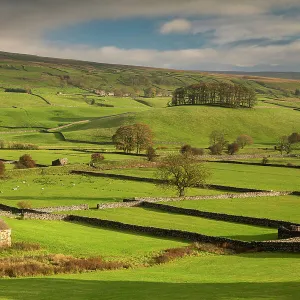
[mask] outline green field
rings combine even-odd
[[[101,229],[74,223],[69,223],[61,221],[19,220],[13,219],[4,219],[11,227],[13,231],[13,238],[15,242],[22,241],[40,244],[43,249],[48,253],[71,255],[79,257],[102,256],[106,258],[115,258],[119,259],[135,257],[139,258],[150,253],[172,247],[178,247],[186,245],[186,243],[164,239],[138,235],[110,230]]]
[[[205,200],[179,201],[166,203],[169,205],[191,209],[197,209],[197,210],[236,215],[283,220],[293,222],[300,223],[299,209],[300,209],[300,196],[282,196],[280,197],[267,197],[247,198],[241,199],[237,198],[233,199]]]
[[[170,196],[174,195],[174,191],[169,191],[165,192],[160,188],[153,184],[149,183],[134,182],[110,179],[66,174],[58,175],[41,175],[41,171],[38,171],[34,174],[29,175],[26,169],[18,171],[18,177],[0,181],[0,203],[12,206],[16,206],[19,201],[26,200],[30,201],[33,207],[56,206],[78,204],[88,204],[92,207],[96,207],[98,203],[113,201],[121,201],[125,198],[159,196],[163,193]],[[212,190],[206,190],[192,189],[190,194],[197,195],[209,195],[219,193]]]
[[[300,111],[292,109],[299,106],[300,100],[293,93],[300,88],[300,81],[287,78],[299,78],[299,74],[274,74],[274,78],[261,77],[257,74],[241,75],[183,71],[105,64],[46,58],[0,52],[0,141],[30,143],[40,146],[38,150],[0,149],[0,160],[17,160],[22,154],[30,154],[37,163],[50,166],[52,161],[59,158],[68,158],[70,164],[65,167],[50,167],[21,170],[13,169],[13,165],[6,165],[7,172],[0,180],[0,203],[16,207],[20,201],[29,201],[33,208],[52,206],[88,204],[91,209],[86,211],[61,212],[139,225],[182,230],[245,241],[277,239],[277,229],[239,224],[140,208],[127,208],[96,210],[96,205],[136,197],[165,197],[176,196],[176,190],[166,190],[152,183],[71,174],[72,170],[103,172],[149,178],[155,178],[156,168],[139,168],[136,163],[146,163],[145,157],[112,153],[115,149],[111,139],[118,127],[138,122],[148,124],[154,133],[154,145],[161,160],[166,153],[177,153],[182,145],[188,143],[195,147],[206,148],[204,153],[209,154],[209,135],[214,130],[223,130],[229,143],[244,133],[253,137],[254,144],[240,150],[238,154],[257,154],[269,157],[269,163],[289,164],[299,165],[299,157],[276,157],[278,153],[274,148],[280,136],[300,131]],[[130,262],[132,267],[126,270],[65,274],[34,278],[0,279],[0,300],[25,299],[111,299],[149,300],[156,299],[221,299],[291,300],[299,298],[300,274],[300,254],[258,252],[239,254],[214,254],[203,251],[192,256],[153,266],[153,257],[166,249],[187,246],[186,242],[174,239],[157,238],[146,235],[95,227],[72,222],[32,220],[2,217],[12,229],[12,242],[38,243],[42,249],[27,252],[13,249],[0,251],[0,260],[24,258],[29,261],[39,255],[63,254],[78,257],[90,257],[101,256],[108,259]],[[280,191],[300,191],[300,174],[299,169],[219,163],[210,161],[205,164],[212,174],[207,184]],[[294,196],[167,202],[168,205],[213,212],[299,222],[300,197]],[[206,106],[168,107],[174,89],[194,84],[211,82],[237,83],[255,90],[259,103],[252,109],[234,109]],[[187,191],[188,196],[221,194],[225,191],[209,189],[209,185],[204,189],[192,188]],[[105,159],[97,169],[88,166],[93,152],[103,152]],[[157,88],[157,97],[144,98],[144,88]],[[32,94],[5,92],[7,88],[31,89]],[[99,97],[103,91],[120,95]],[[240,160],[260,163],[263,158],[249,159]],[[299,143],[291,153],[299,154]],[[272,77],[272,73],[260,74]]]
[[[5,280],[0,280],[0,299],[30,300],[71,298],[77,300],[94,299],[116,300],[120,299],[145,300],[158,299],[166,300],[171,299],[206,299],[210,300],[221,299],[231,299],[238,300],[242,299],[287,300],[297,299],[299,294],[299,286],[300,258],[299,254],[285,254],[260,253],[235,256],[224,256],[208,255],[184,259],[167,265],[132,270],[107,272],[97,272],[85,274],[55,276],[44,278],[36,278]]]
[[[176,214],[172,214],[140,208],[124,208],[120,209],[95,210],[67,212],[73,214],[122,222],[123,223],[171,229],[175,229],[199,233],[207,235],[227,237],[233,239],[250,241],[259,240],[271,240],[277,238],[277,230],[271,229],[232,223],[220,221],[216,221],[207,219]]]

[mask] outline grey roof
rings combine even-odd
[[[0,219],[0,230],[6,230],[11,228],[4,222],[4,221]]]

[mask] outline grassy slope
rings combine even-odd
[[[207,200],[170,202],[168,205],[174,205],[174,206],[205,211],[238,215],[266,218],[281,220],[300,223],[299,208],[300,210],[300,197],[296,196],[284,196],[280,197],[264,197],[258,198],[236,199]]]
[[[209,146],[209,135],[212,130],[222,130],[227,133],[229,140],[234,140],[239,134],[247,134],[253,137],[256,144],[267,145],[277,142],[278,136],[283,135],[296,130],[300,130],[300,123],[299,112],[283,108],[278,109],[264,108],[258,108],[250,110],[246,109],[232,109],[208,107],[191,106],[187,107],[179,107],[156,109],[138,113],[125,117],[113,117],[101,120],[95,120],[90,123],[63,130],[65,135],[68,139],[79,139],[92,140],[98,137],[102,140],[110,141],[111,136],[118,127],[126,123],[141,122],[149,125],[153,129],[155,140],[157,144],[164,144],[173,143],[181,145],[185,143],[191,143],[194,145],[205,147]]]
[[[118,258],[134,256],[141,256],[154,251],[159,251],[163,249],[185,245],[185,243],[181,242],[138,235],[96,228],[79,224],[55,221],[27,220],[8,219],[4,220],[9,224],[12,229],[14,241],[24,241],[34,243],[38,243],[49,253],[62,253],[66,255],[83,256],[100,256]]]
[[[188,258],[166,265],[133,270],[106,272],[99,272],[84,274],[54,276],[50,278],[36,278],[5,280],[0,281],[0,299],[30,300],[47,299],[55,300],[66,298],[77,300],[90,299],[116,300],[120,299],[143,300],[157,299],[162,300],[172,299],[176,300],[189,299],[225,300],[229,299],[236,300],[243,299],[256,300],[260,299],[269,300],[289,300],[298,299],[300,279],[300,254],[283,254],[262,253],[234,256],[219,256],[209,255],[192,258]]]
[[[277,230],[252,226],[212,220],[201,218],[182,215],[172,214],[140,208],[123,208],[121,209],[94,210],[74,212],[72,213],[75,214],[105,219],[118,221],[126,223],[147,226],[151,226],[163,228],[184,230],[214,236],[221,236],[241,240],[265,240],[276,239],[277,235]]]

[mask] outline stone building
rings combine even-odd
[[[0,248],[3,247],[10,247],[11,245],[11,230],[7,224],[2,220],[0,218]]]

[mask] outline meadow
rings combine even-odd
[[[277,229],[253,226],[170,213],[141,208],[95,209],[98,203],[122,202],[124,198],[176,196],[176,190],[164,189],[152,183],[71,174],[72,170],[95,171],[155,179],[155,168],[137,168],[134,164],[147,162],[145,157],[116,153],[111,137],[119,126],[140,122],[150,125],[154,136],[154,145],[161,160],[167,153],[178,153],[181,146],[188,143],[195,147],[202,147],[208,155],[209,135],[214,130],[222,130],[231,143],[241,134],[249,134],[253,139],[255,144],[240,150],[239,154],[257,154],[268,157],[270,163],[299,165],[299,157],[279,157],[274,148],[280,136],[300,131],[299,111],[292,108],[300,106],[294,90],[300,89],[300,81],[292,79],[298,74],[282,74],[285,78],[260,77],[256,75],[221,74],[136,67],[44,58],[0,52],[0,139],[8,142],[31,143],[39,146],[38,150],[0,149],[0,159],[17,160],[22,154],[30,154],[36,162],[49,167],[19,170],[8,164],[5,176],[0,178],[0,204],[16,207],[20,201],[28,201],[33,208],[85,204],[90,206],[90,210],[61,212],[139,225],[182,230],[245,241],[277,239]],[[121,270],[56,275],[45,277],[0,279],[0,299],[111,299],[254,299],[277,300],[298,299],[300,278],[300,253],[260,252],[238,254],[212,253],[206,249],[189,256],[153,266],[149,261],[167,249],[189,246],[187,242],[174,239],[158,238],[126,231],[106,229],[73,222],[34,220],[1,216],[11,228],[13,245],[20,242],[39,244],[42,249],[32,251],[0,250],[0,260],[8,258],[30,260],[40,256],[51,255],[81,257],[87,258],[100,256],[107,260],[113,259],[132,263],[132,268]],[[300,170],[289,168],[231,164],[210,161],[205,163],[211,174],[206,188],[188,188],[188,196],[221,194],[225,191],[209,189],[209,184],[246,188],[285,191],[299,191]],[[299,196],[167,202],[169,205],[213,212],[290,221],[299,223]],[[176,88],[201,83],[217,82],[236,83],[255,89],[259,103],[252,109],[232,109],[221,107],[200,106],[168,107],[172,93]],[[88,166],[94,152],[102,152],[105,159],[96,169]],[[70,165],[63,167],[50,167],[52,161],[67,157]],[[144,89],[149,87],[157,88],[157,97],[144,98]],[[31,94],[4,92],[8,88],[19,88],[31,90]],[[242,161],[261,163],[262,158],[238,159]],[[99,91],[121,95],[99,97]],[[299,154],[299,146],[293,149],[293,154]],[[109,166],[113,170],[105,170]]]

